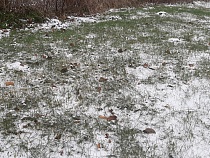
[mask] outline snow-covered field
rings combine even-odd
[[[143,8],[113,9],[103,14],[92,17],[69,17],[63,22],[56,19],[51,19],[46,23],[28,27],[27,29],[18,31],[6,30],[0,30],[0,137],[0,158],[30,157],[47,157],[102,158],[128,157],[155,158],[210,158],[210,152],[210,111],[210,69],[210,3],[198,1],[191,4],[175,5],[148,6]]]

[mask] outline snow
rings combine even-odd
[[[168,14],[166,12],[162,11],[158,12],[156,14],[162,17],[166,16]]]
[[[0,28],[0,39],[4,37],[8,37],[10,34],[10,29],[5,29],[1,30]]]
[[[21,64],[23,63],[16,61],[18,62],[10,63],[6,63],[8,69],[16,70],[19,71],[24,71],[22,72],[26,71],[29,71],[29,67],[27,65]]]
[[[169,38],[168,41],[170,42],[177,43],[181,43],[185,40],[178,38]]]
[[[206,9],[210,8],[210,2],[196,1],[193,2],[194,6],[205,8],[208,8]]]

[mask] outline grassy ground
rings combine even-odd
[[[65,30],[35,31],[11,31],[10,36],[0,39],[0,81],[1,85],[0,108],[0,127],[1,131],[0,138],[0,150],[2,157],[115,157],[197,157],[209,157],[209,129],[210,121],[208,117],[209,105],[209,55],[210,41],[209,32],[210,16],[207,8],[192,8],[185,6],[161,6],[145,8],[120,10],[116,12],[108,12],[100,17],[97,23],[83,23],[79,25],[74,25]],[[155,129],[156,134],[146,134],[143,130],[147,128]],[[10,68],[16,62],[20,62],[23,69]],[[13,81],[15,86],[5,87],[5,81]],[[109,122],[102,117],[118,116]]]

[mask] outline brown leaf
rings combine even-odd
[[[98,150],[99,149],[101,148],[101,144],[99,142],[97,145]]]
[[[68,71],[68,69],[69,68],[65,67],[61,69],[61,73],[64,73]]]
[[[62,157],[64,152],[64,151],[62,150],[59,152]]]
[[[70,43],[70,46],[73,47],[76,45],[74,43]]]
[[[118,51],[120,53],[124,52],[123,51],[121,47]]]
[[[60,133],[56,135],[55,139],[60,140],[61,138],[62,133],[61,135]]]
[[[82,121],[80,120],[74,120],[74,123],[80,123]]]
[[[148,68],[149,64],[148,66],[148,63],[144,63],[143,66],[144,68]]]
[[[8,81],[4,83],[6,84],[4,85],[9,86],[14,86],[14,82],[10,81]]]
[[[74,66],[79,67],[80,65],[80,63],[73,63]]]
[[[105,135],[105,138],[109,138],[109,134],[107,132]]]
[[[162,66],[165,66],[166,64],[166,62],[164,62],[163,61]]]
[[[79,67],[80,65],[80,63],[70,63],[71,70],[72,69],[74,69]]]
[[[193,67],[195,65],[193,64],[189,64],[189,67]]]
[[[108,143],[111,143],[111,140],[109,138]]]
[[[16,112],[20,111],[20,108],[19,107],[15,107],[14,109]]]
[[[99,92],[100,93],[102,88],[100,87],[96,87],[97,92]]]
[[[145,128],[147,129],[143,130],[144,133],[149,134],[155,134],[156,133],[154,129],[150,128]]]
[[[166,54],[170,54],[171,53],[170,50],[166,50],[165,52]]]
[[[55,84],[51,84],[51,87],[56,88],[57,86]]]
[[[113,112],[113,109],[109,109],[109,111],[112,115],[116,114]]]
[[[100,76],[99,82],[104,82],[108,80],[107,78],[101,77]]]
[[[76,19],[72,18],[68,20],[71,22],[74,22],[75,20]]]
[[[4,32],[10,32],[6,29],[1,30]]]
[[[79,95],[78,96],[79,101],[80,100],[84,99],[83,98],[81,94]]]
[[[106,119],[107,121],[107,117],[102,115],[99,115],[99,118],[102,119]]]
[[[111,117],[110,115],[107,119],[107,121],[110,121],[118,119],[117,118],[117,116],[113,115]]]

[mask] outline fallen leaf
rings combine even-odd
[[[4,29],[2,30],[4,33],[9,32],[7,29]]]
[[[39,124],[38,120],[36,118],[34,121],[35,124]]]
[[[79,95],[78,96],[79,101],[80,100],[84,99],[83,98],[81,94]]]
[[[62,157],[64,152],[64,151],[62,150],[59,152]]]
[[[105,135],[105,138],[109,138],[109,134],[107,132]]]
[[[162,66],[165,66],[166,64],[166,62],[164,62],[163,61]]]
[[[70,46],[73,47],[76,45],[74,43],[70,43]]]
[[[170,54],[171,53],[170,50],[166,50],[165,52],[166,54]]]
[[[61,69],[61,73],[64,73],[68,71],[68,69],[69,68],[65,67]]]
[[[56,88],[57,86],[55,84],[51,84],[51,88],[52,87]]]
[[[80,123],[82,121],[78,120],[75,120],[74,123]]]
[[[108,143],[111,143],[111,140],[109,138]]]
[[[144,133],[149,134],[155,134],[156,133],[154,129],[150,128],[145,128],[147,129],[143,130]]]
[[[144,68],[148,68],[149,64],[148,66],[148,63],[144,63],[143,66]]]
[[[80,63],[73,63],[73,65],[78,67],[79,65],[80,67]]]
[[[109,111],[113,116],[114,114],[113,109],[109,109]]]
[[[100,87],[96,87],[97,92],[99,92],[100,93],[102,88]]]
[[[189,64],[189,67],[193,67],[195,65],[193,64]]]
[[[106,119],[107,121],[107,117],[102,115],[99,115],[99,118],[102,119]]]
[[[15,107],[14,109],[16,112],[20,111],[20,108],[19,107]]]
[[[28,21],[27,22],[28,24],[32,24],[33,20],[34,19],[30,18],[26,20]]]
[[[53,57],[48,55],[47,58],[49,60],[53,59],[51,58]]]
[[[47,59],[48,57],[48,56],[44,54],[43,53],[42,58]]]
[[[4,83],[6,84],[4,85],[9,86],[14,86],[14,82],[10,81],[8,81]]]
[[[118,119],[117,118],[117,116],[113,115],[111,117],[110,115],[107,119],[107,121],[110,121]]]
[[[123,51],[121,47],[118,51],[120,53],[124,52]]]
[[[61,134],[60,133],[56,135],[55,139],[59,140],[60,138],[61,140]]]
[[[75,69],[75,68],[80,66],[80,63],[70,63],[70,65],[71,69]]]
[[[76,19],[72,18],[68,20],[71,22],[74,22],[75,20]]]
[[[97,145],[98,150],[99,149],[101,148],[101,144],[99,142]]]
[[[100,76],[99,82],[104,82],[108,80],[107,78],[101,77]]]

